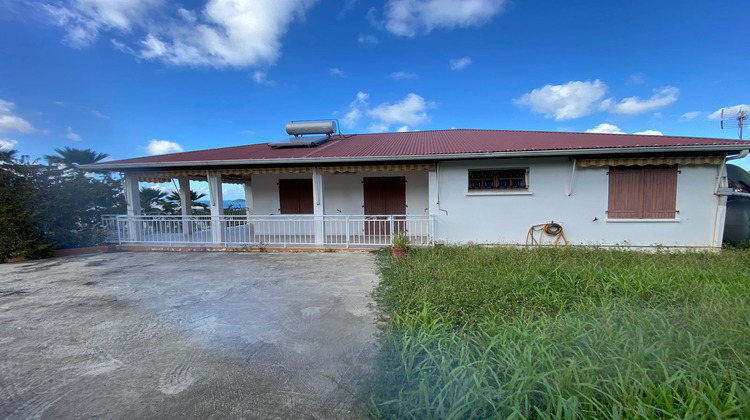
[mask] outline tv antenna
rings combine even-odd
[[[742,140],[743,136],[743,127],[750,124],[750,109],[746,104],[728,108],[722,108],[721,113],[721,129],[727,129],[736,127],[738,130],[739,139]]]

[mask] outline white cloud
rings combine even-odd
[[[745,104],[736,105],[731,107],[722,108],[717,110],[709,115],[707,119],[714,120],[721,120],[722,109],[723,111],[724,109],[725,117],[732,115],[736,115],[739,110],[742,109],[746,111],[750,111],[750,105]]]
[[[606,84],[597,79],[593,82],[585,81],[572,81],[562,85],[546,85],[523,95],[513,101],[516,105],[530,107],[532,112],[544,114],[546,118],[553,118],[557,121],[573,119],[589,115],[593,112],[594,104],[604,96],[608,88]]]
[[[692,112],[688,112],[683,114],[680,118],[683,121],[689,121],[694,119],[702,115],[702,112],[694,111]]]
[[[38,132],[41,131],[32,126],[29,122],[14,114],[15,105],[14,103],[0,99],[0,133],[10,132],[31,133]]]
[[[395,80],[401,80],[414,79],[418,77],[416,74],[407,72],[399,71],[391,74],[390,77]]]
[[[270,86],[272,86],[276,83],[267,79],[267,73],[262,71],[254,71],[251,77],[252,77],[253,81],[261,85]]]
[[[663,136],[663,134],[661,131],[653,130],[646,130],[644,131],[632,133],[635,135],[646,135],[659,136]]]
[[[584,132],[589,133],[614,134],[627,134],[621,130],[618,126],[606,123],[603,123],[591,129],[588,129]]]
[[[341,69],[337,68],[333,68],[329,69],[330,74],[336,76],[340,77],[344,77],[346,76],[344,72]]]
[[[18,144],[17,140],[4,138],[0,138],[0,150],[10,150],[15,149]]]
[[[472,63],[472,59],[471,58],[467,56],[468,57],[463,57],[459,59],[451,59],[450,62],[450,66],[452,70],[459,70],[463,69],[467,67]]]
[[[376,44],[379,42],[378,38],[373,35],[367,34],[359,34],[357,38],[357,41],[361,44]]]
[[[411,126],[416,126],[429,121],[426,110],[429,107],[434,105],[426,102],[423,97],[414,93],[409,93],[406,97],[399,102],[392,104],[383,103],[368,112],[370,116],[378,120],[384,124],[405,124]]]
[[[71,127],[68,127],[67,129],[66,138],[67,138],[73,141],[81,141],[83,140],[81,136],[73,131]]]
[[[404,125],[402,126],[397,128],[396,132],[405,132],[409,131],[409,127],[408,125]]]
[[[636,96],[625,98],[617,104],[613,105],[610,112],[620,114],[634,115],[656,110],[668,106],[677,100],[680,92],[676,87],[667,86],[654,90],[654,94],[650,99],[643,100]]]
[[[183,151],[183,147],[178,143],[165,140],[152,139],[146,148],[146,153],[149,155],[159,155],[169,153],[175,153]]]
[[[78,48],[90,46],[102,32],[137,33],[143,34],[140,43],[129,46],[118,40],[112,42],[119,49],[145,59],[156,60],[175,65],[221,67],[249,67],[273,63],[278,58],[281,48],[281,38],[293,21],[304,19],[305,13],[317,0],[209,0],[201,10],[190,10],[175,7],[165,0],[65,0],[54,5],[48,4],[44,6],[57,25],[64,27],[67,31],[66,41],[71,45]]]
[[[357,93],[356,98],[349,106],[349,110],[342,119],[342,123],[346,126],[350,128],[355,127],[359,123],[363,116],[363,110],[367,108],[368,105],[367,100],[369,98],[369,94],[360,91]]]
[[[645,83],[646,79],[645,75],[642,73],[636,73],[629,76],[629,78],[630,82],[634,84],[641,84]]]
[[[603,123],[593,128],[585,130],[586,133],[612,134],[628,134],[621,130],[618,126],[611,124]],[[656,135],[660,136],[664,134],[660,131],[652,130],[647,130],[639,132],[633,133],[635,135]]]
[[[428,33],[437,28],[452,29],[458,27],[465,27],[482,25],[501,12],[507,0],[389,0],[385,6],[385,29],[396,35],[412,37],[419,33]]]

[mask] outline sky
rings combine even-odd
[[[292,120],[338,119],[342,133],[451,129],[456,128],[588,132],[635,133],[738,139],[736,124],[726,130],[720,127],[719,110],[750,104],[750,8],[707,1],[507,0],[390,0],[383,1],[245,0],[187,0],[180,3],[157,0],[0,0],[0,147],[38,158],[66,146],[106,153],[113,159],[274,141],[288,138],[283,126]],[[737,162],[750,170],[750,157]],[[750,139],[750,126],[743,137]]]

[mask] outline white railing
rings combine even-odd
[[[251,247],[309,247],[320,246],[345,248],[386,246],[391,244],[393,233],[404,232],[413,245],[430,245],[434,240],[434,221],[431,215],[283,215],[260,216],[254,215],[195,216],[167,215],[108,215],[102,217],[102,223],[107,233],[107,241],[111,243],[129,244],[183,246],[200,245]]]

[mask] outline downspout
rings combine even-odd
[[[448,216],[448,212],[440,207],[440,163],[436,161],[436,202],[437,208],[439,211],[443,211]]]

